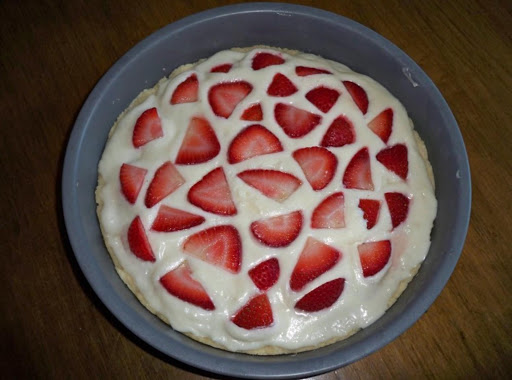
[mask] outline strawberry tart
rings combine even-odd
[[[113,126],[100,163],[97,191],[98,215],[105,242],[121,278],[148,309],[177,330],[201,342],[232,351],[259,354],[276,354],[308,350],[341,340],[374,322],[391,306],[413,277],[429,250],[430,235],[437,209],[432,176],[425,149],[401,103],[377,82],[338,63],[305,53],[261,46],[223,51],[197,63],[181,67],[136,98]]]

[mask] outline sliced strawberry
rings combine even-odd
[[[284,75],[280,73],[274,74],[274,76],[272,81],[267,89],[267,94],[271,96],[280,97],[286,97],[291,95],[298,91],[297,87],[293,83],[293,82]]]
[[[234,164],[256,156],[274,153],[282,151],[283,148],[278,138],[271,131],[260,125],[256,124],[244,128],[232,141],[228,149],[228,161],[230,164]]]
[[[218,167],[208,173],[199,181],[191,187],[188,193],[188,200],[197,207],[209,212],[220,215],[233,215],[237,214],[237,210],[233,201],[229,185],[222,167]]]
[[[393,229],[402,223],[407,218],[410,199],[403,194],[396,192],[389,192],[385,194],[386,202],[390,213],[392,224]]]
[[[238,326],[244,329],[250,330],[269,327],[274,323],[271,305],[267,295],[265,293],[256,296],[249,301],[239,310],[236,313],[231,319],[232,322]]]
[[[318,74],[330,74],[332,73],[324,69],[315,68],[303,66],[297,66],[295,70],[296,74],[299,76],[306,76]]]
[[[335,155],[327,149],[320,147],[309,147],[299,149],[293,152],[293,157],[297,162],[301,168],[307,180],[315,191],[321,190],[327,186],[331,181],[337,169],[338,161]]]
[[[303,289],[305,285],[312,281],[332,268],[341,259],[341,253],[334,248],[309,236],[294,268],[290,280],[290,288],[294,291],[299,291]]]
[[[220,152],[220,145],[215,133],[209,122],[205,118],[199,117],[193,117],[190,122],[186,133],[181,144],[181,146],[176,159],[176,164],[186,164],[184,165],[197,164],[206,162],[215,157]]]
[[[181,210],[164,205],[161,205],[159,209],[156,217],[151,227],[152,231],[163,232],[171,232],[191,228],[200,224],[206,221],[204,217]]]
[[[192,74],[184,81],[177,86],[173,93],[171,97],[170,103],[174,105],[174,104],[178,104],[196,102],[198,99],[198,93],[199,85],[197,77],[195,74]]]
[[[353,143],[355,140],[355,131],[352,123],[346,116],[342,115],[333,120],[333,121],[327,130],[322,140],[320,145],[326,147],[341,147],[345,145]]]
[[[214,310],[215,307],[211,299],[201,283],[193,278],[191,270],[187,262],[185,261],[176,268],[170,271],[160,278],[160,283],[169,293],[185,302],[190,303],[206,310]]]
[[[208,97],[209,103],[215,115],[228,119],[236,107],[252,90],[252,85],[244,81],[235,81],[233,82],[226,82],[220,83],[211,87],[208,93]]]
[[[391,108],[387,108],[380,113],[373,119],[368,123],[368,127],[378,136],[379,136],[384,143],[387,143],[392,131],[393,117],[393,111]]]
[[[263,52],[261,52],[256,54],[253,58],[252,63],[252,69],[255,70],[259,70],[269,66],[282,64],[286,61],[283,58],[277,55],[269,53]]]
[[[238,177],[251,186],[258,190],[266,196],[275,200],[281,202],[287,199],[302,183],[298,178],[288,173],[275,170],[254,169],[252,170],[247,170],[239,173]]]
[[[237,273],[240,271],[242,256],[242,245],[239,233],[237,229],[231,225],[219,225],[198,232],[188,237],[183,244],[183,251],[199,259],[222,268],[233,273]]]
[[[343,183],[346,188],[351,189],[374,190],[374,186],[372,181],[370,159],[368,150],[365,146],[355,154],[347,166],[343,178]]]
[[[228,63],[224,64],[221,64],[214,67],[210,70],[210,72],[215,73],[226,73],[230,71],[232,67],[232,64]]]
[[[148,188],[145,199],[145,203],[146,207],[151,208],[182,185],[186,181],[171,162],[167,161],[158,168]]]
[[[364,277],[369,277],[374,275],[381,271],[388,262],[391,254],[391,242],[388,240],[382,240],[384,241],[369,242],[358,245],[359,256]]]
[[[280,269],[279,262],[277,258],[270,258],[249,270],[248,274],[254,283],[261,291],[265,291],[269,289],[276,283],[279,278],[280,273]]]
[[[127,236],[129,246],[132,253],[140,259],[146,261],[155,262],[156,260],[150,244],[145,231],[143,224],[139,216],[136,216],[131,223],[128,229]]]
[[[367,95],[365,90],[357,84],[353,82],[349,81],[342,81],[353,100],[364,115],[367,113],[369,103]]]
[[[132,142],[134,147],[138,148],[154,140],[163,136],[163,132],[160,118],[158,112],[156,108],[152,108],[145,111],[140,115],[135,124],[132,137]]]
[[[288,136],[292,138],[299,138],[309,133],[321,122],[322,118],[321,116],[293,106],[288,104],[279,103],[275,106],[274,115],[277,122]]]
[[[344,278],[337,278],[321,285],[308,293],[299,300],[295,305],[296,310],[308,312],[316,312],[331,307],[339,298],[344,290],[345,280]]]
[[[358,206],[363,212],[363,217],[367,222],[367,230],[372,229],[376,224],[379,216],[381,203],[379,200],[367,199],[360,199]]]
[[[265,245],[272,247],[284,247],[290,245],[298,236],[301,230],[303,222],[303,217],[301,211],[295,211],[290,213],[258,220],[250,224],[251,231],[255,238]]]
[[[263,118],[263,113],[262,108],[260,103],[256,103],[247,108],[243,113],[241,117],[241,120],[254,121],[261,121]]]
[[[337,192],[325,198],[313,211],[311,219],[311,227],[317,229],[322,229],[341,228],[345,227],[344,208],[345,203],[344,200],[344,194],[341,192]]]
[[[137,199],[147,173],[146,169],[124,163],[120,169],[120,178],[121,190],[126,199],[129,203],[134,204]]]
[[[321,112],[327,113],[333,106],[336,102],[340,95],[339,91],[329,88],[321,86],[311,90],[305,95],[306,99],[318,108]]]
[[[389,170],[396,174],[404,180],[406,180],[408,173],[408,152],[407,147],[403,144],[396,144],[396,145],[388,147],[382,150],[376,155],[376,159],[381,163]]]

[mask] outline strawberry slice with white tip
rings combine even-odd
[[[252,63],[252,70],[260,70],[269,66],[284,64],[285,60],[283,58],[277,55],[265,52],[261,52],[256,54],[253,58]]]
[[[233,201],[229,185],[222,167],[218,167],[208,173],[199,181],[191,187],[188,193],[188,200],[196,206],[208,212],[220,215],[233,215],[237,214],[237,210]]]
[[[410,201],[408,197],[401,193],[395,192],[389,192],[385,194],[385,199],[390,213],[392,224],[392,228],[395,228],[405,221],[408,215],[409,205]]]
[[[280,73],[274,74],[274,76],[270,84],[267,89],[267,94],[271,96],[280,97],[286,97],[291,95],[298,91],[297,87],[293,83],[293,82],[284,75]]]
[[[319,147],[308,147],[299,149],[293,152],[292,156],[300,166],[312,188],[316,191],[324,189],[331,181],[337,169],[338,161],[335,155],[325,148]]]
[[[131,251],[135,256],[144,261],[155,262],[156,260],[152,249],[146,234],[145,229],[141,220],[139,216],[136,216],[131,223],[128,229],[127,236],[128,243]]]
[[[343,178],[343,184],[348,189],[374,190],[374,187],[371,174],[371,165],[368,150],[365,146],[355,154],[347,166]]]
[[[295,70],[295,71],[298,76],[305,76],[321,74],[333,74],[329,71],[324,69],[310,67],[302,66],[297,66]]]
[[[191,228],[201,224],[205,221],[204,217],[164,205],[161,205],[159,209],[156,217],[151,227],[151,230],[159,232],[172,232]]]
[[[368,98],[366,92],[362,87],[355,83],[350,81],[343,81],[343,85],[344,84],[351,97],[358,107],[363,114],[363,115],[367,113],[369,103]]]
[[[241,120],[252,121],[261,121],[263,118],[263,113],[262,108],[260,103],[256,103],[248,107],[243,113],[241,117]]]
[[[363,212],[363,217],[367,222],[367,226],[366,226],[368,230],[373,228],[376,224],[379,216],[381,203],[379,200],[369,199],[360,199],[358,206]]]
[[[256,124],[244,128],[232,141],[228,149],[228,161],[231,165],[251,158],[257,156],[279,152],[283,151],[283,148],[278,138],[266,128],[260,125]]]
[[[355,140],[355,132],[354,127],[351,121],[345,116],[341,115],[334,120],[328,128],[324,136],[323,137],[320,145],[324,147],[341,147],[345,145],[352,144]]]
[[[384,241],[368,242],[358,245],[358,251],[364,278],[373,276],[379,272],[385,267],[389,260],[391,255],[391,242],[388,240],[382,240]]]
[[[315,229],[322,229],[341,228],[345,227],[344,209],[345,201],[343,192],[337,192],[325,198],[313,211],[311,219],[311,227]]]
[[[336,249],[322,242],[311,237],[308,237],[304,247],[294,268],[290,280],[290,288],[294,291],[300,291],[310,282],[317,278],[335,266],[341,257],[341,253]]]
[[[200,163],[206,162],[217,156],[220,150],[220,144],[212,127],[207,119],[200,117],[193,117],[190,121],[187,131],[183,139],[175,161],[176,164],[185,165],[199,164]]]
[[[393,111],[391,108],[387,108],[380,113],[368,123],[368,127],[385,143],[387,143],[392,132],[393,118]]]
[[[299,311],[310,312],[316,312],[331,307],[339,298],[344,290],[345,280],[344,278],[338,278],[325,283],[314,289],[301,298],[295,305],[295,309]]]
[[[389,170],[397,175],[404,180],[406,180],[408,173],[408,152],[407,147],[403,144],[396,144],[396,145],[388,147],[382,150],[376,155],[376,159],[382,164]]]
[[[264,293],[254,297],[250,300],[240,309],[236,313],[231,319],[232,322],[241,328],[248,330],[260,329],[270,327],[274,322],[271,305],[267,295]]]
[[[233,225],[219,225],[198,232],[188,237],[183,244],[182,248],[184,252],[203,261],[219,267],[231,273],[239,273],[242,259],[242,242],[238,231]]]
[[[135,148],[139,148],[144,145],[154,140],[162,137],[163,133],[161,121],[157,109],[154,107],[144,111],[138,118],[135,124],[132,136],[132,143]]]
[[[221,64],[214,67],[209,71],[212,73],[227,73],[231,70],[232,66],[232,64],[228,63],[224,64]]]
[[[277,258],[271,258],[267,260],[262,262],[254,267],[248,271],[249,276],[253,282],[261,291],[265,291],[269,289],[278,281],[280,273],[280,269],[279,262]]]
[[[196,74],[192,74],[186,79],[176,87],[171,97],[170,103],[174,105],[177,104],[196,102],[198,99],[198,95],[199,83]]]
[[[290,245],[298,236],[302,228],[303,220],[302,211],[296,211],[289,213],[258,220],[250,224],[250,229],[254,237],[263,244],[272,247],[284,247]]]
[[[275,170],[257,169],[253,169],[240,172],[237,176],[250,186],[256,189],[266,196],[280,202],[282,202],[288,198],[302,183],[299,179],[292,174]]]
[[[338,99],[340,95],[339,91],[324,86],[320,86],[311,90],[305,95],[306,99],[318,108],[321,112],[327,113],[334,105]]]
[[[276,121],[288,136],[292,138],[300,138],[312,131],[321,122],[322,118],[321,116],[288,104],[278,103],[274,109],[274,114]]]
[[[208,93],[208,97],[209,103],[215,115],[225,118],[229,118],[236,107],[252,90],[252,85],[245,81],[234,81],[232,82],[222,82],[211,87]]]
[[[215,307],[210,297],[200,282],[192,277],[192,272],[187,262],[185,261],[176,268],[170,271],[160,278],[160,283],[167,291],[167,292],[183,301],[194,305],[206,310],[214,310]]]
[[[144,181],[147,171],[146,169],[125,163],[120,167],[120,178],[121,190],[126,199],[129,203],[134,204],[137,199]]]
[[[181,175],[174,165],[169,161],[167,161],[158,168],[150,184],[146,193],[145,202],[146,207],[150,208],[172,193],[178,188],[185,183],[185,179]]]

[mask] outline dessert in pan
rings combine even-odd
[[[276,354],[308,350],[341,340],[378,319],[395,301],[419,268],[429,249],[431,231],[437,207],[426,150],[401,103],[373,79],[357,73],[342,64],[300,52],[263,46],[222,51],[207,59],[177,68],[172,74],[138,96],[112,127],[100,164],[97,190],[98,216],[105,242],[121,278],[148,309],[177,330],[201,342],[231,351],[259,354]]]

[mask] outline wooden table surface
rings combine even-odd
[[[204,379],[207,374],[197,372],[165,357],[127,331],[106,309],[92,291],[78,268],[64,231],[60,199],[60,178],[65,147],[76,116],[91,90],[109,67],[137,42],[163,26],[198,11],[231,3],[227,1],[191,1],[125,0],[121,2],[103,0],[35,1],[0,1],[0,103],[1,129],[0,162],[2,171],[0,224],[2,253],[1,277],[4,288],[0,321],[2,334],[1,377],[14,379],[57,378],[90,379],[104,378],[171,379]],[[443,94],[457,119],[468,150],[473,180],[473,208],[466,244],[459,262],[445,289],[425,315],[399,338],[379,351],[349,366],[320,376],[316,379],[417,378],[509,378],[512,367],[512,208],[512,4],[509,0],[475,1],[406,1],[326,0],[296,2],[322,8],[355,20],[373,29],[396,44],[417,62],[433,80]]]

